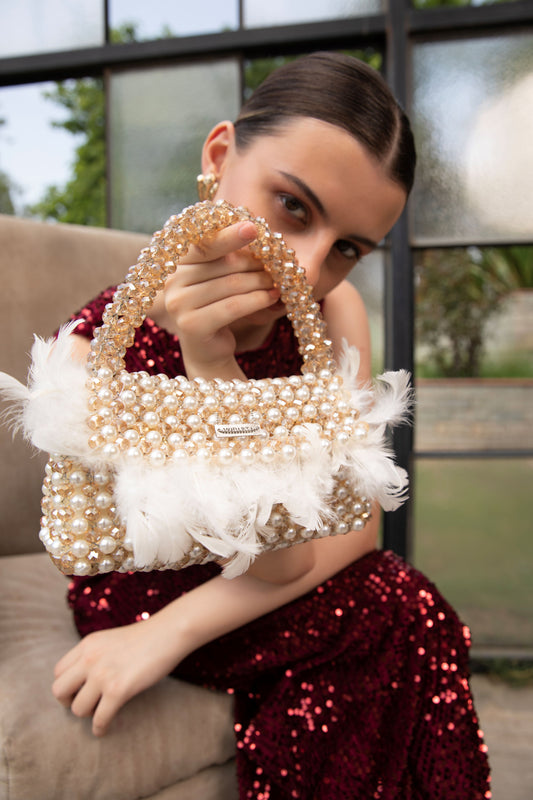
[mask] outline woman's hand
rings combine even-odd
[[[83,639],[58,662],[54,671],[55,679],[51,690],[59,702],[79,717],[93,716],[92,730],[95,736],[101,736],[105,734],[112,719],[123,705],[134,696],[169,674],[186,653],[177,654],[173,639],[155,617],[148,620],[117,628],[92,633]]]
[[[164,293],[165,312],[179,338],[188,377],[227,378],[240,376],[234,357],[237,341],[231,326],[240,319],[270,306],[279,299],[279,294],[262,265],[245,247],[256,238],[257,230],[253,222],[241,222],[228,227],[200,245],[191,248],[175,272],[166,282]]]

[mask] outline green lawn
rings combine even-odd
[[[497,644],[533,647],[533,461],[524,459],[463,460],[453,459],[435,461],[419,459],[415,473],[415,565],[425,572],[459,611],[463,619],[471,627],[476,645]]]

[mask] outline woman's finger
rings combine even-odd
[[[86,679],[86,669],[80,664],[63,672],[52,684],[52,692],[55,698],[65,707],[70,707],[73,698],[84,684]]]
[[[205,306],[180,314],[180,331],[183,336],[194,336],[201,340],[206,340],[223,329],[242,318],[267,308],[279,299],[279,292],[275,289],[253,291],[242,294],[234,294]]]
[[[177,284],[168,287],[165,298],[165,305],[168,312],[172,314],[178,323],[181,315],[187,313],[191,310],[204,308],[230,297],[260,291],[269,292],[273,287],[272,280],[265,271],[258,272],[235,272],[206,281],[193,283],[185,287]]]
[[[72,713],[76,716],[84,718],[92,715],[102,695],[102,691],[98,682],[93,679],[88,679],[82,686],[77,693],[72,701],[70,706]]]
[[[107,692],[100,698],[93,716],[92,731],[94,736],[104,736],[111,722],[121,708],[130,697],[123,697]]]
[[[257,236],[257,227],[251,222],[246,221],[234,224],[220,231],[211,237],[204,238],[199,244],[191,246],[187,254],[180,260],[180,264],[194,264],[215,261],[243,248],[252,242]]]

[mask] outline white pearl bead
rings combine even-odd
[[[178,433],[174,432],[169,435],[167,441],[171,448],[175,449],[179,447],[183,442],[183,437]]]
[[[150,428],[156,428],[159,423],[159,417],[156,411],[147,411],[143,416],[143,422]]]
[[[131,406],[135,403],[135,393],[130,389],[126,389],[120,393],[120,399],[126,407]]]
[[[111,518],[106,516],[100,516],[96,524],[97,530],[102,533],[105,533],[111,530],[113,524]]]
[[[105,509],[111,506],[113,500],[113,496],[108,492],[100,491],[95,497],[94,501],[97,508],[101,509]]]
[[[241,452],[239,456],[241,462],[247,466],[253,464],[255,460],[255,455],[253,451],[248,448],[244,448]]]
[[[72,554],[77,558],[82,558],[87,555],[90,549],[90,544],[86,541],[82,539],[78,539],[72,543],[71,550]]]
[[[77,536],[81,534],[85,534],[88,530],[88,522],[85,518],[79,517],[75,517],[71,523],[71,527],[73,534]]]
[[[159,450],[153,450],[149,455],[149,459],[151,466],[158,467],[163,465],[165,461],[165,457],[164,453]]]
[[[52,555],[56,556],[56,557],[60,556],[63,551],[64,547],[62,543],[59,539],[50,539],[47,543],[46,547],[48,552]]]
[[[175,410],[178,406],[178,400],[175,395],[169,394],[164,397],[163,401],[163,405],[169,410]]]
[[[141,402],[143,406],[147,409],[153,409],[156,404],[156,398],[154,394],[148,392],[141,395]]]
[[[231,392],[226,394],[222,401],[222,404],[229,409],[234,409],[238,406],[239,402],[237,394],[235,392]]]
[[[101,403],[105,405],[109,405],[113,399],[113,394],[108,388],[103,388],[98,391],[97,396]]]
[[[111,536],[103,536],[98,543],[98,548],[100,552],[107,556],[115,550],[117,546],[116,540]]]
[[[142,458],[142,453],[140,449],[134,446],[127,449],[126,454],[127,458],[133,461],[134,460],[138,460]]]
[[[83,471],[79,470],[75,470],[70,473],[69,477],[71,484],[78,486],[84,485],[86,483],[87,477]],[[54,482],[54,477],[58,475],[61,480],[63,476],[59,473],[55,473],[52,477],[52,481]]]
[[[74,575],[79,576],[89,575],[91,569],[90,565],[85,559],[81,559],[74,562],[73,571]]]
[[[186,450],[182,448],[177,448],[172,455],[172,459],[176,461],[182,461],[187,459],[188,458],[188,454]]]
[[[150,446],[155,447],[159,446],[162,441],[162,437],[158,430],[149,430],[145,435],[144,439]]]
[[[139,443],[140,437],[139,432],[135,429],[132,428],[125,431],[123,435],[125,440],[131,445],[135,445]]]
[[[97,372],[97,376],[103,383],[108,382],[112,380],[113,374],[111,370],[107,367],[101,367]]]
[[[70,496],[69,504],[72,509],[77,512],[81,511],[86,508],[88,502],[88,498],[84,495],[80,493],[77,493]]]
[[[98,470],[93,473],[93,479],[94,483],[98,486],[104,486],[109,480],[109,473],[104,470]]]
[[[51,482],[53,486],[57,486],[61,484],[64,480],[64,476],[62,473],[58,472],[53,472],[51,476]],[[72,473],[78,475],[81,473]]]
[[[230,464],[233,460],[233,451],[229,448],[222,448],[218,454],[218,458],[221,463],[225,465]]]
[[[281,449],[281,453],[284,461],[289,462],[293,460],[296,455],[296,449],[293,445],[285,444]]]
[[[111,442],[115,440],[117,436],[117,430],[115,426],[111,425],[104,425],[101,430],[102,435],[106,440]]]
[[[281,419],[282,415],[280,410],[278,408],[274,407],[269,409],[268,410],[266,415],[268,420],[271,422],[277,422]]]
[[[307,401],[309,399],[310,395],[309,389],[305,386],[301,386],[301,387],[297,389],[295,395],[297,399],[303,402]]]
[[[275,452],[272,447],[266,446],[261,449],[260,454],[261,461],[265,463],[269,463],[273,461],[275,457]]]
[[[350,529],[347,523],[343,521],[340,521],[336,526],[335,534],[343,535],[346,534],[349,530]]]
[[[310,403],[303,406],[302,412],[305,419],[315,419],[317,412],[316,406]]]
[[[287,386],[285,387],[284,387],[280,393],[280,400],[281,398],[284,402],[291,403],[294,398],[294,394],[291,388]]]
[[[274,428],[273,435],[277,438],[285,438],[288,436],[289,432],[287,427],[283,425],[279,425]]]

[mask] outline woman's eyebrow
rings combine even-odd
[[[315,206],[321,215],[322,216],[327,219],[327,213],[322,203],[318,197],[308,185],[302,180],[296,176],[279,170],[279,174],[280,174],[300,188],[300,189]]]
[[[315,193],[305,182],[295,175],[279,170],[279,174],[281,175],[294,184],[306,195],[309,200],[316,208],[322,217],[327,221],[328,217],[326,210],[318,197]],[[352,239],[368,247],[373,250],[378,246],[378,243],[364,236],[357,234],[352,234],[347,237],[348,239]]]

